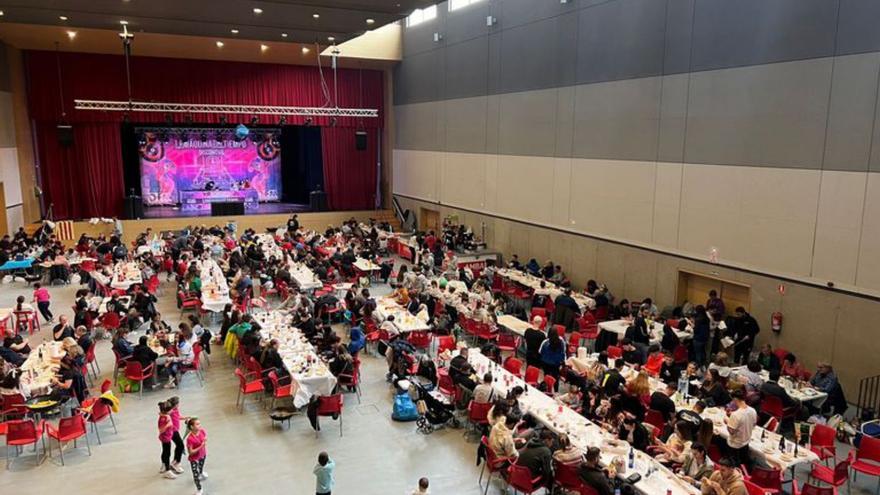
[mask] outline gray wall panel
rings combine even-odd
[[[488,37],[484,36],[472,40],[448,46],[445,51],[445,77],[444,98],[451,99],[487,95],[488,53]]]
[[[692,70],[704,70],[828,56],[833,55],[838,2],[833,0],[698,0],[695,11]]]
[[[449,100],[438,104],[445,106],[445,150],[453,152],[482,153],[486,152],[487,116],[488,96],[481,96],[480,97]]]
[[[686,127],[686,117],[689,73],[675,75],[663,76],[661,82],[661,98],[659,131],[657,159],[661,161],[680,162],[684,160],[684,146]]]
[[[869,163],[874,111],[877,96],[878,76],[880,69],[880,53],[871,53],[838,57],[834,60],[832,86],[823,166],[823,170],[866,171]]]
[[[443,10],[446,16],[445,31],[445,41],[447,45],[450,45],[464,41],[487,34],[493,28],[489,28],[486,24],[486,18],[489,14],[490,2],[484,0],[457,10],[449,12],[445,3],[438,5],[438,9]]]
[[[556,128],[556,148],[554,157],[571,157],[573,149],[574,127],[574,119],[576,104],[576,87],[571,86],[569,87],[559,88],[557,93]]]
[[[571,1],[566,4],[556,1],[514,0],[503,0],[496,8],[498,12],[499,24],[502,28],[509,28],[536,21],[558,16],[568,12],[574,12],[578,7],[576,1]]]
[[[876,0],[840,0],[840,15],[837,39],[837,54],[849,54],[880,50],[880,29],[878,29],[878,20],[880,20],[880,3]]]
[[[487,90],[489,95],[494,95],[500,93],[501,83],[501,52],[502,40],[501,33],[493,33],[488,36],[488,54],[489,60],[487,66]]]
[[[873,134],[871,144],[871,153],[869,167],[869,171],[874,172],[880,172],[880,87],[878,87],[878,94],[877,92],[878,103],[875,107],[875,111],[873,127]]]
[[[660,89],[660,77],[655,77],[578,86],[576,100],[573,156],[580,158],[597,158],[643,160],[656,160],[657,148]]]
[[[504,94],[500,96],[499,131],[499,152],[503,154],[538,156],[553,156],[556,145],[556,127],[557,89]]]
[[[688,132],[684,161],[691,163],[733,164],[818,169],[821,165],[831,74],[831,58],[806,61],[695,73],[691,74],[688,110]]]
[[[510,92],[550,88],[565,84],[567,78],[570,85],[572,73],[568,65],[571,59],[573,40],[576,35],[576,27],[570,22],[564,22],[558,17],[505,30],[501,33],[500,92]]]
[[[486,120],[487,124],[486,137],[486,152],[494,154],[500,153],[500,123],[501,95],[490,95],[487,99],[487,103]]]
[[[664,35],[666,20],[666,1],[654,0],[619,0],[579,10],[579,32],[577,56],[577,83],[587,83],[659,75],[662,71],[664,52]]]
[[[404,27],[403,32],[403,56],[406,58],[412,55],[436,49],[444,45],[445,41],[435,42],[433,36],[435,32],[443,33],[445,29],[445,16],[443,10],[438,5],[438,16],[434,19],[417,25],[412,27],[406,27],[405,20],[401,21]]]
[[[400,104],[439,100],[443,98],[442,87],[443,80],[444,50],[435,50],[407,57],[406,63],[397,64],[394,73],[394,104]]]
[[[395,146],[400,149],[406,149],[432,151],[440,151],[444,148],[440,138],[441,132],[438,126],[438,109],[444,102],[427,102],[394,106],[396,129]]]
[[[668,0],[665,33],[665,54],[663,64],[663,74],[671,74],[688,72],[690,68],[691,41],[693,28],[693,17],[695,0]]]

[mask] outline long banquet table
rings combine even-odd
[[[522,386],[527,392],[519,398],[521,407],[548,428],[556,433],[566,433],[574,446],[584,451],[589,447],[597,447],[601,449],[601,464],[606,467],[617,457],[626,459],[630,450],[629,445],[576,412],[533,387],[526,385],[524,381],[497,365],[481,354],[478,349],[472,348],[469,352],[469,360],[479,377],[489,370],[496,379],[493,386],[499,394],[506,394],[509,389],[515,386]],[[623,477],[629,476],[633,471],[640,473],[642,479],[634,485],[639,492],[646,495],[662,494],[670,490],[673,495],[698,495],[700,491],[677,476],[668,469],[643,452],[635,451],[635,459],[634,468],[617,474]]]
[[[201,297],[203,309],[215,313],[222,312],[226,305],[232,302],[227,280],[221,269],[213,258],[196,261],[202,283]]]
[[[527,273],[507,268],[498,269],[496,273],[500,276],[536,291],[542,290],[550,297],[554,299],[564,292],[554,283]],[[582,312],[595,309],[595,300],[581,293],[572,290],[571,296],[577,303]],[[545,282],[545,288],[541,288],[541,281]]]
[[[400,332],[405,333],[419,331],[427,331],[431,329],[428,321],[412,314],[389,297],[377,298],[376,314],[385,320],[389,316],[394,316],[394,322]]]

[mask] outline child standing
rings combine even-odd
[[[181,416],[179,409],[179,397],[175,396],[168,399],[167,403],[171,409],[169,414],[173,428],[173,433],[172,440],[174,444],[174,455],[173,460],[170,465],[173,471],[177,474],[182,474],[184,471],[180,464],[184,450],[184,443],[180,433]],[[184,422],[190,418],[183,418]]]
[[[33,295],[37,303],[38,309],[46,322],[50,322],[53,321],[53,315],[49,309],[51,296],[46,288],[42,287],[40,283],[35,283]]]
[[[316,477],[316,495],[330,495],[335,481],[333,475],[335,467],[335,463],[326,452],[321,452],[318,457],[318,462],[314,468],[313,473]]]
[[[170,414],[171,406],[165,401],[159,403],[159,416],[158,421],[159,439],[162,445],[162,451],[161,456],[162,468],[159,473],[168,479],[174,479],[178,476],[170,466],[171,444],[174,432]]]
[[[186,442],[188,451],[188,455],[193,475],[194,482],[197,488],[195,495],[203,495],[201,481],[207,479],[207,474],[204,470],[207,452],[206,446],[207,440],[207,433],[201,426],[198,418],[192,417],[186,420],[187,430],[187,435]]]

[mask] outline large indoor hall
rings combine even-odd
[[[879,154],[880,3],[850,0],[105,0],[0,0],[0,253],[0,495],[86,494],[507,495],[880,495],[880,262]]]

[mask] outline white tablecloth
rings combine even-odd
[[[60,360],[65,354],[61,346],[61,342],[56,342],[45,342],[32,349],[28,357],[20,368],[22,370],[21,381],[22,386],[28,390],[31,397],[49,393],[51,389],[51,380],[60,366]]]
[[[290,325],[288,315],[275,311],[253,315],[255,319],[261,326],[261,337],[266,340],[277,339],[280,344],[279,353],[295,384],[293,401],[297,409],[308,404],[312,396],[324,396],[332,394],[337,382],[327,366],[316,353],[314,347],[305,339],[300,330]]]
[[[305,265],[300,263],[290,262],[288,268],[292,278],[301,290],[313,290],[323,287],[323,282],[314,273],[314,272]]]
[[[384,319],[393,314],[395,324],[402,333],[406,333],[416,331],[426,331],[431,329],[427,321],[411,314],[404,308],[399,305],[392,299],[387,297],[377,298],[377,307],[375,311],[377,315]]]
[[[369,272],[381,270],[381,267],[369,260],[362,258],[358,258],[353,265],[358,271],[363,272]]]
[[[509,389],[517,385],[522,387],[528,391],[520,398],[520,406],[548,428],[557,433],[566,433],[574,446],[584,451],[589,447],[597,447],[601,449],[601,463],[608,466],[616,456],[626,458],[630,449],[626,442],[618,440],[611,434],[568,407],[560,404],[537,389],[526,385],[520,378],[514,376],[479,353],[479,349],[470,349],[469,360],[479,377],[489,370],[497,379],[493,385],[499,394],[506,394]],[[699,495],[699,490],[680,479],[666,468],[644,453],[636,451],[634,469],[619,474],[625,477],[635,471],[643,477],[634,487],[641,493],[648,495],[665,494],[667,489],[671,490],[673,495]],[[655,472],[647,478],[649,467],[655,468]]]
[[[790,379],[786,377],[781,377],[779,383],[786,391],[790,397],[803,403],[812,402],[815,407],[820,408],[828,398],[828,394],[820,391],[808,385],[800,389],[793,385]],[[730,376],[735,377],[739,371],[746,370],[745,366],[730,368]],[[765,381],[769,381],[769,372],[763,369],[760,373],[761,378]]]
[[[504,268],[497,271],[500,276],[537,291],[542,291],[553,300],[564,292],[559,287],[550,281],[545,281],[540,278],[527,273],[515,270]],[[595,309],[595,300],[581,293],[572,290],[572,298],[576,301],[582,312]],[[541,289],[541,285],[542,280],[545,284],[545,288]]]
[[[600,330],[617,334],[619,338],[623,338],[628,327],[633,324],[631,320],[619,320],[605,321],[598,324]],[[650,344],[656,344],[662,340],[663,332],[663,322],[654,321],[650,330],[651,337]],[[687,340],[693,337],[692,333],[688,331],[683,331],[673,328],[674,333],[678,336],[680,340]]]
[[[503,327],[520,336],[524,336],[526,330],[532,327],[529,323],[514,316],[505,314],[497,318],[498,325]]]
[[[227,280],[221,269],[214,259],[209,258],[204,260],[198,260],[197,265],[202,283],[201,298],[202,304],[202,308],[207,311],[218,313],[223,311],[226,305],[232,303]]]
[[[109,278],[101,272],[97,271],[90,273],[94,279],[102,285],[117,289],[127,290],[131,285],[143,283],[142,273],[137,264],[132,262],[122,262],[114,264],[112,274]]]

